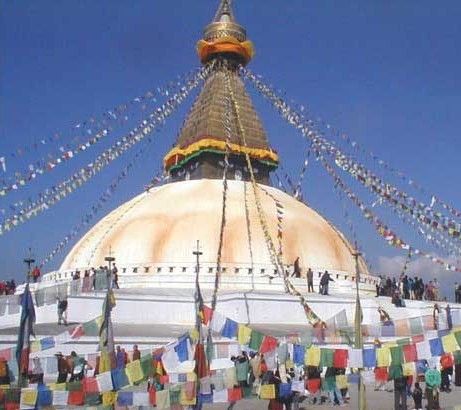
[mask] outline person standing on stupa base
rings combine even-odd
[[[301,276],[301,271],[299,262],[299,258],[298,256],[294,262],[293,275],[293,276],[297,278],[300,278]]]
[[[313,281],[313,272],[311,268],[309,268],[306,274],[306,277],[308,289],[308,293],[314,292]]]
[[[320,293],[323,295],[329,295],[329,283],[330,281],[334,281],[331,277],[328,271],[325,271],[320,280]]]

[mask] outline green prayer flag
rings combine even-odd
[[[321,355],[320,356],[320,367],[333,367],[333,363],[334,349],[322,348],[320,350]]]
[[[82,388],[82,383],[79,381],[75,381],[71,382],[67,382],[66,385],[66,390],[71,391],[81,391],[83,387]]]
[[[411,334],[412,336],[419,335],[424,333],[423,325],[422,321],[420,317],[415,317],[417,318],[410,318],[409,321]]]
[[[334,377],[327,377],[324,379],[323,380],[323,390],[328,392],[329,391],[334,391],[336,387],[336,377],[332,376]]]
[[[95,319],[91,321],[83,324],[83,329],[85,336],[99,336],[99,326],[96,319]]]
[[[258,332],[253,330],[251,334],[250,343],[249,345],[250,349],[257,351],[259,351],[259,349],[262,343],[264,336],[262,333]]]
[[[149,377],[153,372],[153,364],[152,357],[151,355],[141,356],[140,362],[143,374],[145,378]]]
[[[390,348],[391,358],[391,365],[393,366],[397,366],[401,365],[404,361],[403,355],[403,351],[402,346],[395,346]]]
[[[102,403],[101,396],[99,393],[86,393],[85,396],[85,405],[90,406],[97,406],[101,404]]]
[[[461,364],[461,351],[459,350],[454,352],[453,351],[454,360],[455,364]]]
[[[461,331],[458,331],[454,333],[456,339],[459,346],[461,346]]]
[[[391,365],[389,368],[389,379],[393,380],[398,378],[403,377],[403,371],[402,366],[398,365]]]
[[[180,398],[181,390],[181,386],[173,386],[169,388],[169,392],[170,400],[171,405],[176,404],[180,404]]]
[[[399,339],[395,342],[400,346],[402,346],[406,345],[411,344],[411,339],[409,338],[401,338],[403,339]]]

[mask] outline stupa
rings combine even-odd
[[[279,264],[275,264],[269,240],[276,246],[278,258],[289,271],[298,256],[303,277],[290,279],[294,287],[307,296],[309,306],[325,321],[343,310],[352,323],[355,306],[355,277],[359,271],[364,323],[373,323],[379,320],[374,294],[377,278],[371,275],[363,259],[354,255],[354,248],[343,234],[329,221],[297,199],[270,185],[270,174],[278,166],[278,155],[271,147],[262,123],[240,76],[239,66],[248,64],[253,56],[253,47],[244,28],[237,23],[229,2],[224,0],[197,45],[200,62],[212,68],[185,121],[173,148],[164,158],[165,171],[170,177],[168,183],[144,192],[112,211],[87,232],[66,256],[59,270],[45,274],[41,283],[32,285],[33,290],[50,288],[60,283],[70,283],[73,272],[105,265],[106,255],[114,255],[118,269],[120,289],[115,290],[117,305],[113,312],[115,343],[129,347],[136,343],[142,348],[151,348],[168,342],[192,328],[195,322],[194,300],[196,272],[196,241],[201,249],[199,280],[205,303],[209,305],[218,268],[219,280],[217,312],[269,334],[278,335],[297,333],[310,326],[298,298],[287,293]],[[105,293],[96,291],[69,296],[68,320],[80,324],[99,316]],[[63,330],[57,325],[56,304],[37,306],[36,337],[56,334]],[[16,342],[19,312],[10,312],[0,318],[0,345],[11,346]],[[314,271],[314,287],[318,289],[320,273],[328,270],[334,280],[330,286],[331,297],[308,293],[305,273],[309,267]],[[421,302],[410,302],[406,309],[394,309],[389,302],[381,301],[393,318],[417,316],[430,311],[432,305]],[[64,351],[97,352],[97,337],[83,337],[77,341],[43,352],[48,356],[55,350]],[[278,235],[281,223],[284,235]],[[282,209],[283,219],[277,209]]]

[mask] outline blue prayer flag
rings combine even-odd
[[[221,332],[221,336],[228,338],[232,338],[236,337],[238,330],[238,323],[228,318],[227,318],[224,326]]]
[[[305,348],[303,345],[299,345],[295,344],[293,347],[293,360],[295,364],[302,365],[304,364]]]
[[[118,392],[117,397],[117,404],[120,406],[132,406],[133,404],[133,392]]]
[[[114,390],[120,390],[130,384],[129,383],[129,382],[124,368],[117,368],[112,370],[111,369],[111,373]]]
[[[53,405],[52,404],[53,399],[52,395],[52,391],[47,389],[39,389],[38,392],[38,396],[37,403],[39,407],[44,407]]]
[[[16,359],[20,373],[28,373],[29,358],[30,336],[34,336],[33,325],[35,322],[35,311],[32,296],[29,287],[29,283],[27,283],[23,293],[20,297],[21,310],[21,314],[16,351]]]
[[[288,397],[291,393],[291,384],[289,383],[281,383],[279,386],[279,396],[282,397]]]
[[[189,353],[188,348],[187,337],[184,337],[179,339],[178,343],[174,348],[174,349],[178,356],[179,361],[182,362],[187,361],[189,358]]]
[[[376,352],[374,348],[370,348],[372,349],[363,349],[363,363],[365,368],[369,368],[376,367]]]
[[[435,338],[437,339],[433,339],[429,340],[431,353],[432,356],[440,356],[444,353],[442,343],[440,338]]]
[[[54,337],[46,337],[40,340],[41,348],[43,350],[51,349],[51,348],[55,347],[55,341]]]
[[[383,337],[394,337],[396,336],[395,331],[395,327],[393,323],[391,322],[387,322],[389,323],[381,327],[381,333]]]

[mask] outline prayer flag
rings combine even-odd
[[[81,389],[80,391],[70,391],[68,397],[68,404],[71,405],[76,406],[80,406],[84,404],[84,393]]]
[[[401,378],[403,375],[402,365],[391,365],[389,368],[389,378],[393,380],[396,379]]]
[[[377,365],[379,367],[387,367],[390,365],[389,348],[385,347],[381,347],[381,348],[376,349],[376,353]]]
[[[431,357],[431,350],[430,346],[429,341],[425,340],[424,341],[417,343],[416,344],[417,356],[418,360],[422,360],[427,359]]]
[[[135,391],[137,392],[133,392],[133,406],[143,406],[147,407],[150,405],[149,394],[148,392],[143,392]]]
[[[38,389],[38,394],[37,403],[39,407],[44,407],[51,406],[53,402],[53,395],[51,390],[45,389],[40,389],[39,391]]]
[[[117,395],[117,404],[120,406],[132,406],[133,404],[133,392],[129,392],[119,391]]]
[[[261,333],[253,330],[251,334],[250,341],[250,346],[249,344],[250,349],[257,351],[259,351],[261,345],[264,337],[265,336]]]
[[[125,387],[129,385],[129,382],[125,372],[125,368],[116,368],[111,371],[112,377],[112,381],[114,389],[115,390],[120,390]]]
[[[108,372],[101,373],[96,376],[96,378],[100,392],[105,392],[113,390],[112,376],[110,371],[106,371]]]
[[[27,283],[23,293],[20,297],[21,314],[16,351],[16,358],[18,366],[18,370],[19,374],[28,374],[29,362],[30,340],[30,335],[34,336],[33,325],[35,322],[35,311],[31,293],[29,287],[29,283]]]
[[[228,338],[232,338],[236,337],[238,329],[238,323],[228,318],[225,322],[224,326],[221,332],[221,336]]]
[[[38,391],[34,388],[23,388],[22,390],[21,388],[20,404],[20,408],[23,409],[34,409],[36,404],[38,395]]]
[[[309,366],[318,366],[320,363],[320,349],[316,346],[311,346],[310,348],[306,350],[305,357],[305,364]]]
[[[321,352],[320,359],[320,366],[323,367],[331,367],[333,366],[333,362],[334,350],[332,349],[325,348],[321,348],[320,351]]]
[[[295,364],[300,365],[304,364],[305,348],[303,345],[299,345],[295,344],[294,346],[293,344],[293,360]]]
[[[403,362],[403,351],[401,346],[395,346],[390,348],[391,358],[391,364],[394,366],[401,365]]]
[[[59,406],[66,407],[68,404],[68,397],[69,393],[70,392],[66,391],[55,390],[54,392],[53,390],[53,400],[52,402],[53,406]]]
[[[460,349],[460,348],[453,333],[451,333],[447,335],[442,337],[442,340],[443,350],[448,353],[452,353]]]
[[[242,399],[242,389],[240,387],[236,388],[228,389],[228,401],[230,402],[234,402],[238,401]]]
[[[261,385],[260,388],[260,399],[264,400],[268,400],[275,399],[276,397],[275,385],[273,384],[268,384],[264,385]]]
[[[413,344],[409,344],[405,345],[402,347],[404,356],[405,362],[413,362],[417,360],[417,354],[416,345],[412,343]]]
[[[278,345],[277,339],[274,338],[269,336],[265,336],[260,347],[259,351],[264,354],[265,353],[275,350],[277,347],[277,343]]]
[[[140,360],[136,360],[127,364],[125,368],[126,374],[128,378],[130,385],[133,385],[141,381],[144,377],[143,372],[141,366]]]
[[[402,366],[403,375],[406,376],[413,376],[416,374],[416,370],[415,363],[413,362],[407,362],[409,363],[404,363]]]
[[[189,360],[188,337],[183,337],[178,340],[178,344],[174,347],[174,349],[177,354],[179,361],[182,362]]]
[[[314,394],[320,390],[321,386],[321,380],[320,378],[318,379],[308,379],[307,382],[307,389],[310,394]],[[303,394],[304,392],[304,387],[302,392]]]
[[[347,366],[348,354],[348,350],[344,349],[335,349],[334,352],[333,362],[333,366],[336,368],[346,368]]]
[[[213,403],[227,403],[228,401],[228,390],[226,389],[222,389],[224,390],[214,390],[213,395]]]
[[[364,367],[369,368],[375,367],[376,365],[376,351],[375,347],[370,349],[363,349],[363,357]]]
[[[346,375],[336,375],[336,385],[338,389],[344,389],[348,388],[348,379]]]
[[[349,367],[356,368],[360,368],[364,367],[363,360],[363,354],[362,349],[351,349],[353,348],[349,349]]]
[[[435,339],[433,339],[429,340],[431,355],[434,356],[440,356],[444,353],[440,337]]]
[[[238,324],[238,341],[240,345],[245,345],[249,344],[252,330],[248,327],[242,324]]]
[[[279,395],[281,398],[288,397],[291,395],[291,384],[289,383],[281,383],[279,386]]]

